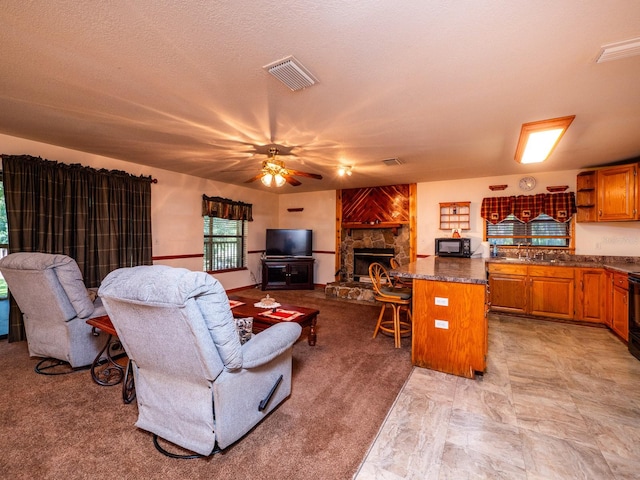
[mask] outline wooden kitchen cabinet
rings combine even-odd
[[[584,222],[636,221],[640,219],[640,191],[638,179],[638,163],[632,163],[582,172],[577,175],[576,182],[576,222]]]
[[[478,373],[483,373],[486,368],[486,359],[488,344],[488,326],[485,306],[487,301],[486,284],[449,282],[432,280],[414,279],[413,298],[412,364],[417,366],[464,377],[472,378]]]
[[[565,319],[572,319],[574,315],[574,300],[575,288],[574,269],[570,267],[565,267],[530,265],[516,265],[489,263],[489,280],[492,311],[533,315]]]
[[[491,263],[489,265],[489,274],[490,302],[492,310],[508,313],[514,313],[523,314],[527,313],[527,296],[525,293],[527,289],[527,265],[510,265]]]
[[[628,300],[629,296],[628,283],[628,275],[625,273],[614,272],[612,276],[611,295],[611,308],[610,312],[611,318],[611,329],[620,337],[625,341],[628,341],[629,322],[628,311]]]
[[[605,315],[607,303],[606,299],[607,281],[605,272],[600,268],[575,268],[575,320],[599,323],[606,323],[606,315]]]
[[[597,171],[597,199],[598,221],[625,221],[638,219],[637,190],[637,171],[638,163],[605,168]]]
[[[529,285],[528,298],[530,307],[528,313],[534,315],[566,319],[572,319],[574,315],[574,298],[575,284],[573,268],[565,267],[541,266],[528,266]]]

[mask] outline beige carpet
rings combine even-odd
[[[34,374],[33,368],[38,359],[29,358],[25,342],[14,343],[0,342],[0,471],[3,478],[76,479],[87,478],[134,479],[168,478],[175,479],[350,479],[355,472],[410,371],[410,339],[403,339],[403,349],[393,349],[393,338],[382,336],[370,339],[379,307],[323,298],[321,291],[285,292],[270,291],[270,295],[281,301],[318,308],[318,339],[316,347],[307,346],[306,329],[294,347],[293,388],[292,396],[244,438],[224,452],[205,459],[179,460],[164,457],[154,449],[151,435],[133,426],[137,416],[137,404],[123,405],[120,387],[101,387],[92,382],[88,371],[53,377]],[[259,290],[236,292],[259,299],[266,293]]]

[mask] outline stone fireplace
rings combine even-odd
[[[395,257],[401,265],[409,263],[409,229],[407,225],[397,230],[396,236],[392,229],[377,228],[353,230],[343,237],[340,248],[340,281],[360,281],[361,276],[368,278],[368,267],[371,261],[378,261],[389,268],[390,257]],[[372,254],[368,254],[363,257],[362,252],[375,252]],[[358,258],[354,253],[359,252]]]
[[[374,300],[368,273],[369,264],[374,260],[390,268],[390,260],[393,256],[402,265],[409,263],[411,258],[410,243],[411,238],[410,201],[415,195],[415,185],[404,184],[387,186],[343,190],[338,192],[338,205],[341,210],[339,244],[339,267],[336,273],[336,282],[327,285],[325,291],[328,296],[359,300]]]

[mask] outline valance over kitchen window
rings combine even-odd
[[[220,218],[228,220],[240,220],[253,221],[252,214],[252,204],[249,204],[220,197],[209,197],[203,194],[202,213],[202,217],[206,216]]]
[[[504,220],[507,216],[512,214],[519,220],[526,223],[534,219],[544,213],[559,222],[565,222],[569,220],[576,211],[575,202],[575,196],[574,192],[557,193],[540,194],[525,196],[526,195],[503,197],[492,197],[484,198],[481,207],[481,216],[490,223],[496,224]]]

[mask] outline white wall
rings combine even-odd
[[[196,177],[140,165],[4,135],[0,135],[0,153],[18,155],[25,154],[65,163],[78,163],[96,168],[119,169],[134,175],[150,175],[158,180],[158,184],[152,184],[152,232],[154,257],[201,255],[194,258],[187,258],[158,260],[153,263],[199,270],[203,269],[203,222],[201,214],[202,194],[222,197],[253,204],[253,222],[248,222],[248,251],[264,250],[265,229],[278,227],[278,196],[274,194],[203,179]],[[248,270],[217,274],[216,276],[227,290],[257,283],[260,278],[260,253],[248,255]]]

